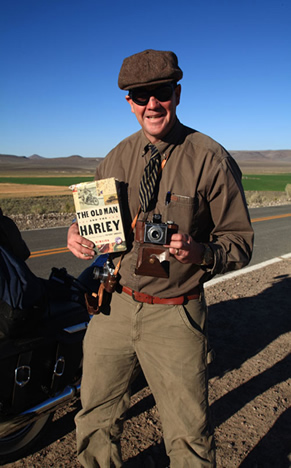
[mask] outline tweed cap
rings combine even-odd
[[[149,49],[125,58],[121,67],[118,80],[118,86],[123,90],[129,90],[134,88],[152,85],[180,80],[184,74],[178,65],[178,60],[176,54],[170,51],[161,51]]]

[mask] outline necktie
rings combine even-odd
[[[160,167],[161,163],[161,157],[159,152],[155,145],[149,144],[148,147],[151,151],[151,157],[149,162],[145,168],[140,184],[139,199],[141,206],[142,211],[145,212],[148,210],[150,203],[154,196]]]

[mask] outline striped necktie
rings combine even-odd
[[[148,147],[151,151],[151,157],[149,162],[145,168],[140,184],[139,199],[142,211],[144,212],[148,211],[149,206],[154,196],[160,167],[161,165],[161,157],[159,152],[157,148],[153,144],[149,144]]]

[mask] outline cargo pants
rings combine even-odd
[[[207,365],[207,308],[202,294],[200,299],[190,301],[185,305],[155,305],[136,302],[129,296],[124,293],[114,293],[109,310],[93,317],[86,333],[84,343],[84,364],[81,391],[82,410],[76,415],[77,439],[77,450],[80,463],[87,468],[122,467],[120,440],[125,413],[129,406],[130,400],[129,386],[141,367],[155,399],[162,423],[165,446],[172,468],[203,468],[215,466],[215,455],[213,434],[209,421]]]

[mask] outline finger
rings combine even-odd
[[[172,235],[171,238],[171,243],[174,242],[178,241],[182,241],[183,239],[183,235],[180,233],[176,233]]]
[[[68,240],[67,246],[72,253],[79,258],[83,258],[85,257],[89,258],[89,259],[94,257],[95,253],[93,249],[93,244],[85,239],[78,235],[74,235],[76,236],[71,236]]]
[[[82,258],[84,260],[92,260],[94,257],[95,256],[88,253],[85,252],[85,254],[84,252],[80,258]]]
[[[68,248],[77,248],[77,246],[83,247],[91,250],[94,248],[94,244],[90,241],[81,236],[77,233],[70,232],[70,235],[68,235],[67,244]]]
[[[73,247],[70,249],[75,256],[80,259],[85,260],[91,260],[94,258],[95,252],[91,250],[89,250],[79,245],[75,246],[77,247]]]
[[[174,257],[179,257],[183,256],[183,252],[182,247],[181,249],[178,245],[177,247],[170,247],[169,251],[171,255],[176,256]]]

